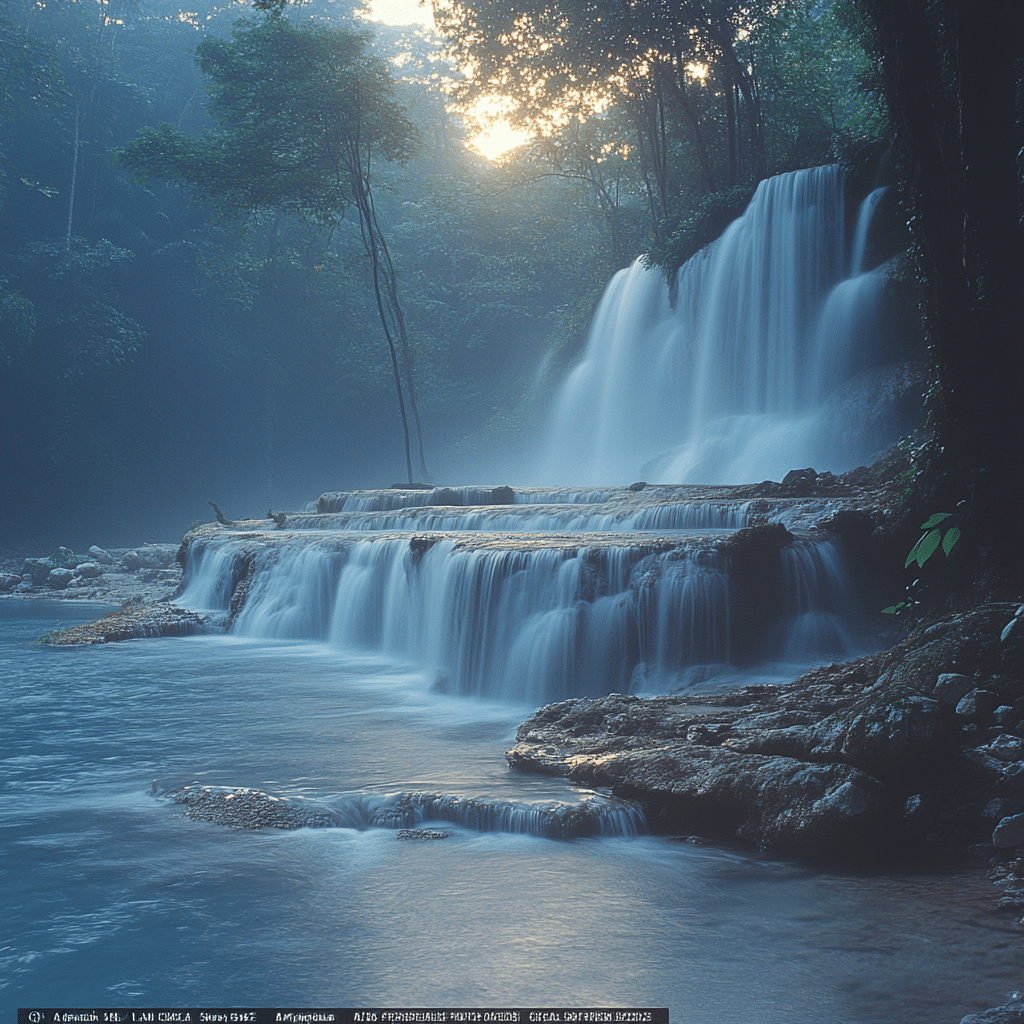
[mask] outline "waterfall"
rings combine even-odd
[[[658,533],[499,533],[471,529],[477,510],[470,508],[463,531],[423,533],[321,528],[265,533],[222,531],[192,542],[181,604],[222,612],[237,635],[282,640],[311,640],[346,651],[385,656],[425,667],[440,692],[539,704],[570,697],[642,690],[662,692],[733,666],[767,658],[813,653],[835,658],[856,648],[841,622],[848,588],[836,549],[827,539],[765,534],[756,593],[733,579],[734,560],[746,557],[733,529],[662,530]],[[528,505],[540,519],[548,515],[543,505]],[[686,520],[662,503],[667,519]]]
[[[640,477],[675,482],[732,483],[781,478],[791,469],[808,466],[839,473],[864,461],[894,439],[891,422],[850,422],[840,390],[853,376],[877,362],[877,319],[882,290],[881,275],[864,273],[872,215],[886,190],[878,189],[861,206],[849,259],[846,255],[842,177],[838,167],[828,166],[780,175],[761,182],[744,215],[680,269],[671,290],[659,270],[646,269],[641,261],[615,275],[595,313],[584,356],[559,392],[548,435],[550,443],[537,473],[539,480],[578,484],[623,482]]]

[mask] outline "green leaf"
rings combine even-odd
[[[908,568],[913,562],[917,561],[918,554],[924,540],[924,536],[913,546],[906,559],[904,569]]]
[[[907,602],[899,602],[898,604],[886,607],[887,608],[882,609],[882,613],[884,614],[897,615],[903,608],[907,606]]]
[[[917,551],[916,560],[919,566],[923,567],[924,564],[938,548],[941,542],[941,531],[934,529],[923,537],[916,546]]]
[[[920,527],[923,530],[930,530],[947,519],[953,514],[950,513],[935,513]]]
[[[960,537],[960,530],[956,527],[951,527],[946,533],[943,539],[942,544],[943,549],[947,557],[949,556],[953,547]]]

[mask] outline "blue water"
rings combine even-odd
[[[992,916],[993,887],[974,877],[859,877],[817,872],[733,851],[644,835],[563,841],[442,824],[450,839],[405,843],[383,828],[247,832],[189,820],[161,792],[183,783],[252,787],[337,808],[353,798],[423,790],[526,805],[586,797],[558,780],[513,774],[503,757],[529,707],[438,696],[415,667],[308,645],[210,637],[140,641],[82,649],[48,647],[32,642],[58,619],[65,625],[95,618],[101,609],[10,600],[0,602],[0,928],[0,1024],[13,1021],[17,1006],[44,1006],[668,1005],[674,1021],[690,1024],[811,1024],[815,1022],[949,1022],[998,1002],[1022,985],[1021,942],[1012,919]]]

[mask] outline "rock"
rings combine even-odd
[[[76,572],[78,576],[84,579],[94,579],[104,574],[103,566],[95,561],[80,563],[76,568]]]
[[[1005,726],[1014,720],[1016,714],[1011,706],[1007,705],[1002,705],[995,709],[992,716],[997,725]]]
[[[490,499],[490,503],[496,505],[509,505],[515,503],[515,494],[512,488],[507,485],[503,485],[495,487],[491,490]]]
[[[988,717],[1000,704],[1000,699],[996,694],[988,690],[980,689],[974,689],[965,695],[956,706],[956,715],[971,721],[975,721]]]
[[[134,553],[139,559],[142,567],[148,569],[162,569],[170,565],[173,560],[174,552],[157,545],[147,545],[140,548],[135,549]]]
[[[931,695],[935,699],[956,706],[973,687],[973,685],[967,676],[957,673],[944,673],[939,676]]]
[[[53,568],[46,559],[33,558],[29,558],[24,560],[23,571],[23,575],[30,575],[32,584],[39,585],[45,582]]]
[[[74,575],[73,569],[67,568],[54,568],[49,572],[46,582],[48,587],[55,590],[66,589],[70,583]]]
[[[450,833],[436,829],[418,828],[416,829],[402,829],[397,832],[396,837],[399,840],[435,840],[448,838]]]
[[[982,813],[983,818],[992,819],[998,821],[1004,818],[1009,817],[1019,812],[1020,808],[1020,801],[1007,799],[1002,797],[995,797],[985,807]]]
[[[192,785],[167,794],[174,802],[184,807],[186,816],[191,820],[214,823],[240,829],[256,830],[268,827],[289,830],[311,827],[333,827],[338,823],[327,810],[290,802],[255,789],[243,788],[231,789]]]
[[[9,592],[14,590],[23,581],[19,575],[4,572],[0,574],[0,592]]]
[[[79,560],[71,549],[66,547],[58,547],[46,560],[51,568],[66,568],[73,569],[78,564]]]
[[[1016,736],[1005,734],[997,737],[987,744],[978,749],[1002,762],[1016,762],[1024,760],[1024,740]]]
[[[111,554],[105,550],[93,544],[88,550],[88,554],[92,560],[101,564],[106,565],[113,564],[115,560]]]
[[[138,552],[134,550],[130,550],[123,555],[120,561],[120,565],[125,569],[129,571],[135,571],[143,566],[143,562]]]
[[[818,473],[812,468],[798,470],[794,469],[788,472],[781,482],[782,487],[788,490],[795,496],[808,496],[814,493],[815,486],[818,480]]]
[[[147,637],[189,636],[198,633],[207,620],[196,612],[179,608],[171,604],[139,602],[130,604],[106,615],[95,622],[55,632],[49,635],[46,642],[59,646],[105,643]]]
[[[992,835],[992,844],[998,848],[1016,847],[1024,844],[1024,814],[1017,814],[1000,820]]]
[[[636,481],[628,487],[631,492],[639,492],[645,489],[647,485],[647,483],[643,481]]]
[[[967,1015],[961,1018],[960,1024],[1024,1024],[1024,1002],[1017,998],[1001,1006],[989,1009],[979,1013]]]

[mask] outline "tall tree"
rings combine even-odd
[[[970,530],[980,554],[1017,586],[1024,571],[1024,552],[1019,544],[1005,540],[1006,523],[1024,507],[1024,478],[1017,458],[1020,394],[1024,373],[1020,296],[1024,287],[1024,169],[1020,162],[1024,136],[1021,105],[1024,98],[1024,10],[1018,0],[858,0],[855,13],[865,16],[897,135],[905,204],[915,243],[928,339],[936,376],[928,399],[935,438],[920,497],[939,509],[970,498]]]
[[[229,41],[207,38],[198,46],[197,59],[209,85],[210,111],[219,126],[200,139],[190,138],[169,124],[143,131],[121,154],[123,164],[143,174],[181,181],[200,198],[212,200],[222,216],[238,216],[269,208],[290,212],[333,232],[354,208],[369,262],[379,318],[386,340],[405,441],[406,467],[410,483],[413,477],[406,395],[412,408],[422,473],[427,474],[415,395],[414,361],[399,297],[397,272],[378,217],[372,188],[373,168],[378,160],[404,162],[411,156],[419,136],[395,97],[395,87],[386,64],[367,52],[367,37],[350,31],[308,24],[295,28],[280,12],[280,5],[266,5],[274,8],[264,20],[238,22]]]

